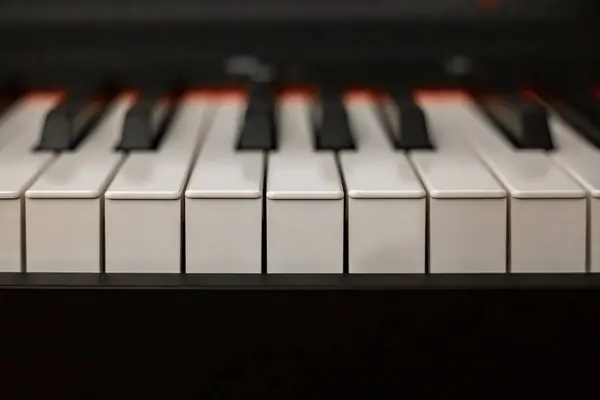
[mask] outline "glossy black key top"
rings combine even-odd
[[[239,136],[237,146],[237,150],[263,150],[265,151],[277,149],[277,133],[275,121],[275,100],[272,94],[266,89],[259,88],[250,93],[249,103],[245,112],[243,124]]]
[[[90,95],[83,94],[74,93],[66,95],[64,99],[58,103],[56,107],[49,111],[45,119],[40,139],[36,148],[39,151],[68,151],[75,150],[80,143],[87,138],[90,133],[108,109],[111,101],[114,97],[114,94]]]
[[[356,149],[356,145],[350,129],[347,112],[340,95],[328,95],[323,97],[320,107],[320,111],[316,120],[315,132],[315,144],[316,150],[352,150]]]
[[[403,150],[433,149],[434,147],[428,131],[426,115],[422,108],[409,96],[401,95],[392,95],[390,100],[381,105],[381,116],[396,149]]]
[[[120,142],[117,147],[118,150],[125,151],[139,151],[155,150],[158,148],[165,134],[179,107],[181,93],[175,93],[162,95],[157,91],[143,93],[139,98],[127,112],[124,119]]]
[[[548,121],[548,113],[546,107],[534,100],[523,98],[516,96],[497,96],[478,100],[479,105],[484,114],[488,117],[494,126],[518,149],[533,149],[550,150],[554,148]]]
[[[555,112],[581,136],[597,148],[600,148],[600,100],[591,95],[585,96],[571,97],[565,100],[550,100],[549,103],[553,108]]]

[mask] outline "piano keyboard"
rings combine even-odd
[[[580,273],[600,271],[600,151],[586,133],[564,119],[552,107],[537,100],[491,99],[476,101],[464,96],[373,96],[362,92],[317,97],[293,93],[273,99],[261,93],[247,95],[192,92],[176,97],[118,95],[104,103],[85,104],[86,100],[34,95],[20,98],[0,115],[0,272],[55,273],[317,274]]]

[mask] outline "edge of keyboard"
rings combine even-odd
[[[477,290],[512,289],[593,289],[600,288],[600,274],[405,274],[366,274],[362,275],[346,274],[297,274],[293,275],[263,274],[116,274],[22,273],[0,273],[0,289],[82,289],[99,290],[103,289],[122,290],[150,289],[157,290],[394,290],[467,289]]]

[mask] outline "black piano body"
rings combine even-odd
[[[364,385],[393,384],[400,370],[424,371],[468,361],[487,371],[498,371],[514,354],[546,360],[553,354],[569,355],[579,350],[593,330],[599,296],[600,278],[593,274],[569,275],[309,275],[287,276],[255,275],[170,275],[0,274],[0,337],[22,349],[72,351],[179,353],[194,354],[201,382],[221,390],[231,390],[209,372],[236,370],[226,384],[239,385],[240,392],[256,390],[247,386],[249,378],[277,377],[286,388],[295,387],[294,374],[332,376],[363,357],[382,371],[379,377],[365,378]],[[595,0],[383,0],[371,1],[299,0],[288,2],[269,0],[199,0],[143,1],[91,0],[75,2],[64,0],[5,0],[0,5],[0,84],[30,87],[84,87],[107,81],[133,87],[148,84],[223,85],[265,80],[287,85],[461,88],[489,91],[508,91],[531,87],[557,93],[587,91],[600,83],[600,5]]]

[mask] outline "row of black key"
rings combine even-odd
[[[70,94],[66,96],[47,114],[37,150],[48,151],[68,151],[75,150],[102,118],[117,95],[117,92],[91,96],[83,94]],[[135,150],[153,150],[157,148],[173,117],[176,112],[179,95],[164,96],[159,92],[148,92],[141,95],[129,110],[125,118],[120,142],[118,146],[118,150],[130,151]]]
[[[547,106],[534,99],[515,96],[491,96],[478,99],[474,102],[491,123],[518,149],[537,149],[550,150],[554,148],[548,121]],[[115,92],[93,97],[80,94],[71,94],[63,98],[47,115],[37,149],[41,151],[74,151],[102,118],[118,93]],[[158,91],[143,93],[126,113],[118,151],[152,151],[158,148],[179,106],[182,92],[166,96]],[[380,116],[394,147],[399,150],[434,149],[435,145],[428,134],[427,116],[417,102],[409,95],[392,93],[389,101],[381,101]],[[275,109],[275,94],[260,88],[251,92],[237,146],[238,150],[277,150],[278,145]],[[342,96],[338,93],[327,93],[320,98],[320,106],[315,115],[314,144],[316,150],[353,150],[358,146],[352,134]],[[593,96],[569,99],[568,103],[563,101],[549,101],[551,107],[593,145],[600,148],[600,103]],[[0,101],[0,113],[17,99],[17,95],[10,94]]]

